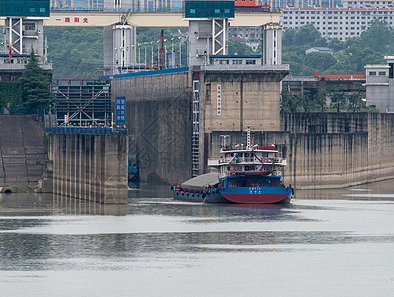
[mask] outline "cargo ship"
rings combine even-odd
[[[172,187],[174,199],[193,202],[216,203],[266,204],[281,203],[289,203],[294,193],[294,191],[290,184],[288,187],[283,184],[282,176],[283,170],[286,165],[286,160],[280,157],[275,145],[267,146],[252,145],[250,137],[250,128],[248,125],[247,132],[247,142],[246,146],[237,144],[234,148],[222,146],[219,159],[211,160],[207,160],[210,167],[216,168],[218,172],[204,174],[193,178],[181,184],[176,184]]]

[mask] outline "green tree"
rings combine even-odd
[[[327,95],[325,91],[321,90],[318,90],[313,99],[314,101],[316,111],[321,112],[325,112],[327,109],[327,104],[326,99]]]
[[[333,38],[328,41],[328,45],[327,46],[333,50],[336,51],[340,50],[344,48],[344,42],[340,40],[337,38]]]
[[[48,41],[48,58],[53,64],[53,76],[56,78],[95,78],[101,74],[100,70],[103,68],[103,53],[104,49],[103,42],[103,28],[97,27],[84,28],[78,27],[46,27],[45,31]]]
[[[370,26],[367,30],[362,32],[360,36],[361,44],[362,48],[368,47],[377,52],[386,53],[388,49],[391,53],[393,50],[393,44],[394,46],[393,37],[393,30],[387,22],[378,19],[371,21]]]
[[[290,112],[295,112],[297,111],[298,103],[298,98],[294,96],[287,90],[282,90],[281,95],[281,111]]]
[[[228,42],[228,54],[231,55],[237,54],[240,55],[252,55],[256,54],[253,50],[252,48],[245,44],[235,40],[231,39],[229,39]]]
[[[335,91],[331,93],[331,101],[330,105],[331,107],[336,109],[337,112],[340,112],[343,107],[346,106],[347,100],[345,99],[347,99],[344,93],[339,91]]]
[[[346,74],[363,73],[365,70],[364,66],[368,64],[385,64],[384,55],[391,55],[394,51],[394,30],[386,21],[375,20],[370,23],[370,27],[359,36],[350,38],[343,42],[335,38],[327,41],[318,36],[319,32],[310,24],[296,29],[286,29],[283,34],[283,63],[290,64],[290,71],[292,75],[312,75],[315,69],[321,73]],[[337,61],[331,60],[325,61],[312,56],[305,55],[305,50],[311,47],[316,47],[318,46],[327,46],[335,51],[333,57]]]
[[[50,88],[50,83],[52,78],[51,73],[40,68],[36,57],[33,51],[30,56],[29,61],[24,70],[19,82],[21,88],[23,107],[28,108],[48,108],[52,100],[52,94]]]
[[[361,98],[361,94],[358,92],[352,92],[354,93],[347,94],[348,107],[349,111],[355,112],[357,111],[361,111],[365,105]]]
[[[317,72],[320,73],[324,72],[331,67],[336,64],[336,60],[331,54],[315,52],[314,52],[307,54],[305,57],[305,66],[306,66],[315,71],[319,71]]]

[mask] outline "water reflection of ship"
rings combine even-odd
[[[228,204],[214,205],[222,215],[241,216],[249,216],[253,217],[258,216],[258,217],[265,216],[282,216],[287,214],[287,210],[292,208],[292,206],[289,202],[289,204]],[[208,206],[211,207],[213,206]]]
[[[129,155],[128,158],[128,184],[129,188],[139,187],[140,182],[139,171],[139,164],[138,160],[135,156],[131,155]]]

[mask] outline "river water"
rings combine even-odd
[[[298,191],[290,206],[207,205],[173,201],[168,188],[148,185],[129,191],[128,207],[107,207],[49,195],[25,194],[1,194],[0,199],[0,297],[35,296],[39,297],[88,296],[299,296],[394,296],[394,181],[387,181],[348,189],[312,191]]]

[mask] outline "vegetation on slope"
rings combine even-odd
[[[385,22],[377,20],[371,22],[371,27],[359,36],[350,38],[345,41],[341,41],[337,38],[328,40],[323,39],[318,30],[311,24],[306,25],[296,29],[286,29],[283,34],[283,44],[282,63],[290,65],[291,76],[312,76],[314,71],[323,74],[327,73],[332,74],[356,74],[365,72],[364,66],[368,64],[385,64],[384,56],[389,55],[394,53],[394,30]],[[334,50],[334,54],[320,53],[316,52],[305,54],[305,51],[312,47],[327,47]]]

